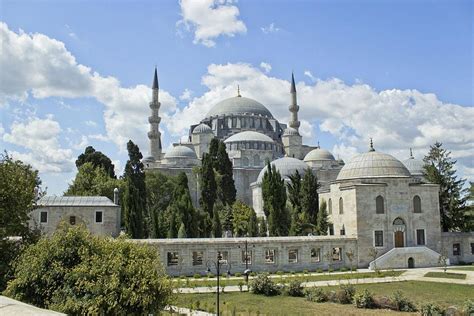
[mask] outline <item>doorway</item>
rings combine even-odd
[[[402,231],[397,231],[394,233],[395,245],[396,248],[400,247],[404,247],[404,232]]]
[[[415,263],[414,258],[410,257],[408,260],[408,268],[415,268]]]

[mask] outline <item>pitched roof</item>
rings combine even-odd
[[[56,196],[43,196],[37,203],[38,206],[108,206],[112,207],[117,205],[113,203],[110,199],[104,196],[64,196],[60,197]]]

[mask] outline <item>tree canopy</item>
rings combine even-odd
[[[288,236],[290,218],[286,205],[287,196],[285,183],[275,166],[271,166],[269,162],[267,165],[267,169],[263,177],[262,184],[263,208],[268,221],[268,229],[270,236]]]
[[[15,279],[8,284],[5,295],[36,306],[74,315],[86,314],[107,315],[133,315],[156,314],[169,303],[172,293],[171,284],[167,278],[158,256],[156,249],[128,241],[122,238],[116,239],[94,236],[81,227],[69,227],[65,224],[49,238],[44,238],[24,251],[19,258],[14,273]]]
[[[114,165],[111,160],[111,159],[101,152],[95,150],[91,145],[85,148],[84,153],[79,156],[75,163],[78,169],[84,164],[89,162],[95,167],[101,167],[111,178],[116,178],[114,169]]]

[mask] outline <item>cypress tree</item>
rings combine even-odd
[[[302,224],[303,226],[301,215],[301,177],[298,171],[296,169],[295,173],[289,176],[290,181],[287,185],[288,191],[288,199],[290,203],[291,207],[291,220],[289,232],[289,236],[297,236],[302,235]]]
[[[266,237],[267,235],[267,225],[264,217],[259,217],[258,220],[258,229],[259,233],[258,236],[261,237]]]
[[[170,216],[168,232],[167,234],[167,238],[175,238],[177,237],[176,222],[176,214],[175,212],[171,212]]]
[[[443,148],[441,142],[436,142],[434,145],[430,146],[430,150],[423,160],[425,164],[424,168],[425,178],[428,182],[435,183],[440,186],[439,197],[439,202],[442,231],[453,231],[466,229],[467,217],[467,209],[466,205],[467,197],[466,190],[463,189],[466,179],[457,179],[455,167],[456,161],[450,157],[451,152]]]
[[[231,205],[235,202],[236,196],[236,191],[234,182],[233,177],[233,167],[232,163],[229,158],[226,148],[225,143],[219,140],[217,153],[214,168],[219,173],[218,190],[219,199],[220,199],[223,205]]]
[[[180,238],[187,238],[186,229],[184,223],[181,223],[180,228],[179,228],[177,237]]]
[[[197,225],[198,219],[194,208],[192,202],[191,196],[189,191],[187,175],[182,171],[177,178],[177,182],[175,191],[174,191],[172,204],[174,208],[178,213],[179,220],[185,225],[185,229],[187,233],[187,237],[197,237],[198,233],[198,229]]]
[[[213,138],[210,143],[208,155],[210,156],[212,163],[213,166],[217,165],[216,164],[217,157],[218,153],[219,141],[217,138]]]
[[[217,195],[217,186],[215,178],[211,154],[204,154],[202,159],[201,176],[201,195],[200,202],[201,206],[205,212],[209,214],[212,219],[213,214],[213,210]]]
[[[212,221],[212,233],[214,238],[221,238],[222,236],[222,227],[220,222],[219,213],[216,209],[214,209]]]
[[[249,222],[248,223],[248,236],[251,237],[257,237],[259,232],[258,231],[258,226],[256,214],[254,210],[252,208],[252,210]]]
[[[319,197],[318,190],[320,185],[316,176],[309,167],[308,168],[302,180],[301,187],[301,208],[306,217],[311,225],[316,225],[317,219],[317,215],[319,208]]]
[[[327,208],[327,204],[325,200],[322,200],[317,217],[317,223],[316,228],[318,235],[327,235],[328,233],[329,224],[328,217]]]
[[[127,144],[129,159],[126,163],[124,177],[126,183],[123,202],[124,206],[124,216],[126,229],[132,238],[143,238],[147,237],[147,225],[150,221],[147,215],[145,179],[144,167],[141,161],[143,157],[139,150],[138,146],[136,145],[130,140]]]
[[[285,183],[280,174],[276,169],[274,165],[272,168],[268,162],[266,172],[264,175],[262,182],[263,208],[265,213],[268,214],[268,229],[271,236],[288,236],[289,222],[290,221],[288,211],[286,207],[286,202],[287,196]]]
[[[223,223],[223,228],[225,232],[230,232],[232,235],[233,229],[233,212],[232,207],[228,206],[227,206],[225,210],[225,215]]]

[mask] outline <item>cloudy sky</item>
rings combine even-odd
[[[163,141],[165,149],[188,133],[189,124],[198,123],[213,105],[224,98],[235,96],[238,83],[243,95],[261,101],[280,121],[287,122],[291,71],[295,73],[302,123],[301,130],[306,144],[319,144],[345,160],[367,149],[369,137],[373,138],[376,149],[406,159],[411,146],[417,158],[422,158],[431,144],[439,140],[451,151],[461,175],[474,181],[474,120],[473,73],[474,17],[472,1],[378,1],[374,0],[298,1],[206,0],[158,1],[47,1],[0,0],[0,148],[37,168],[49,194],[61,194],[76,173],[74,161],[88,144],[112,158],[120,175],[127,158],[125,147],[130,138],[139,145],[145,157],[148,153],[147,131],[153,69],[156,64],[159,74]]]

